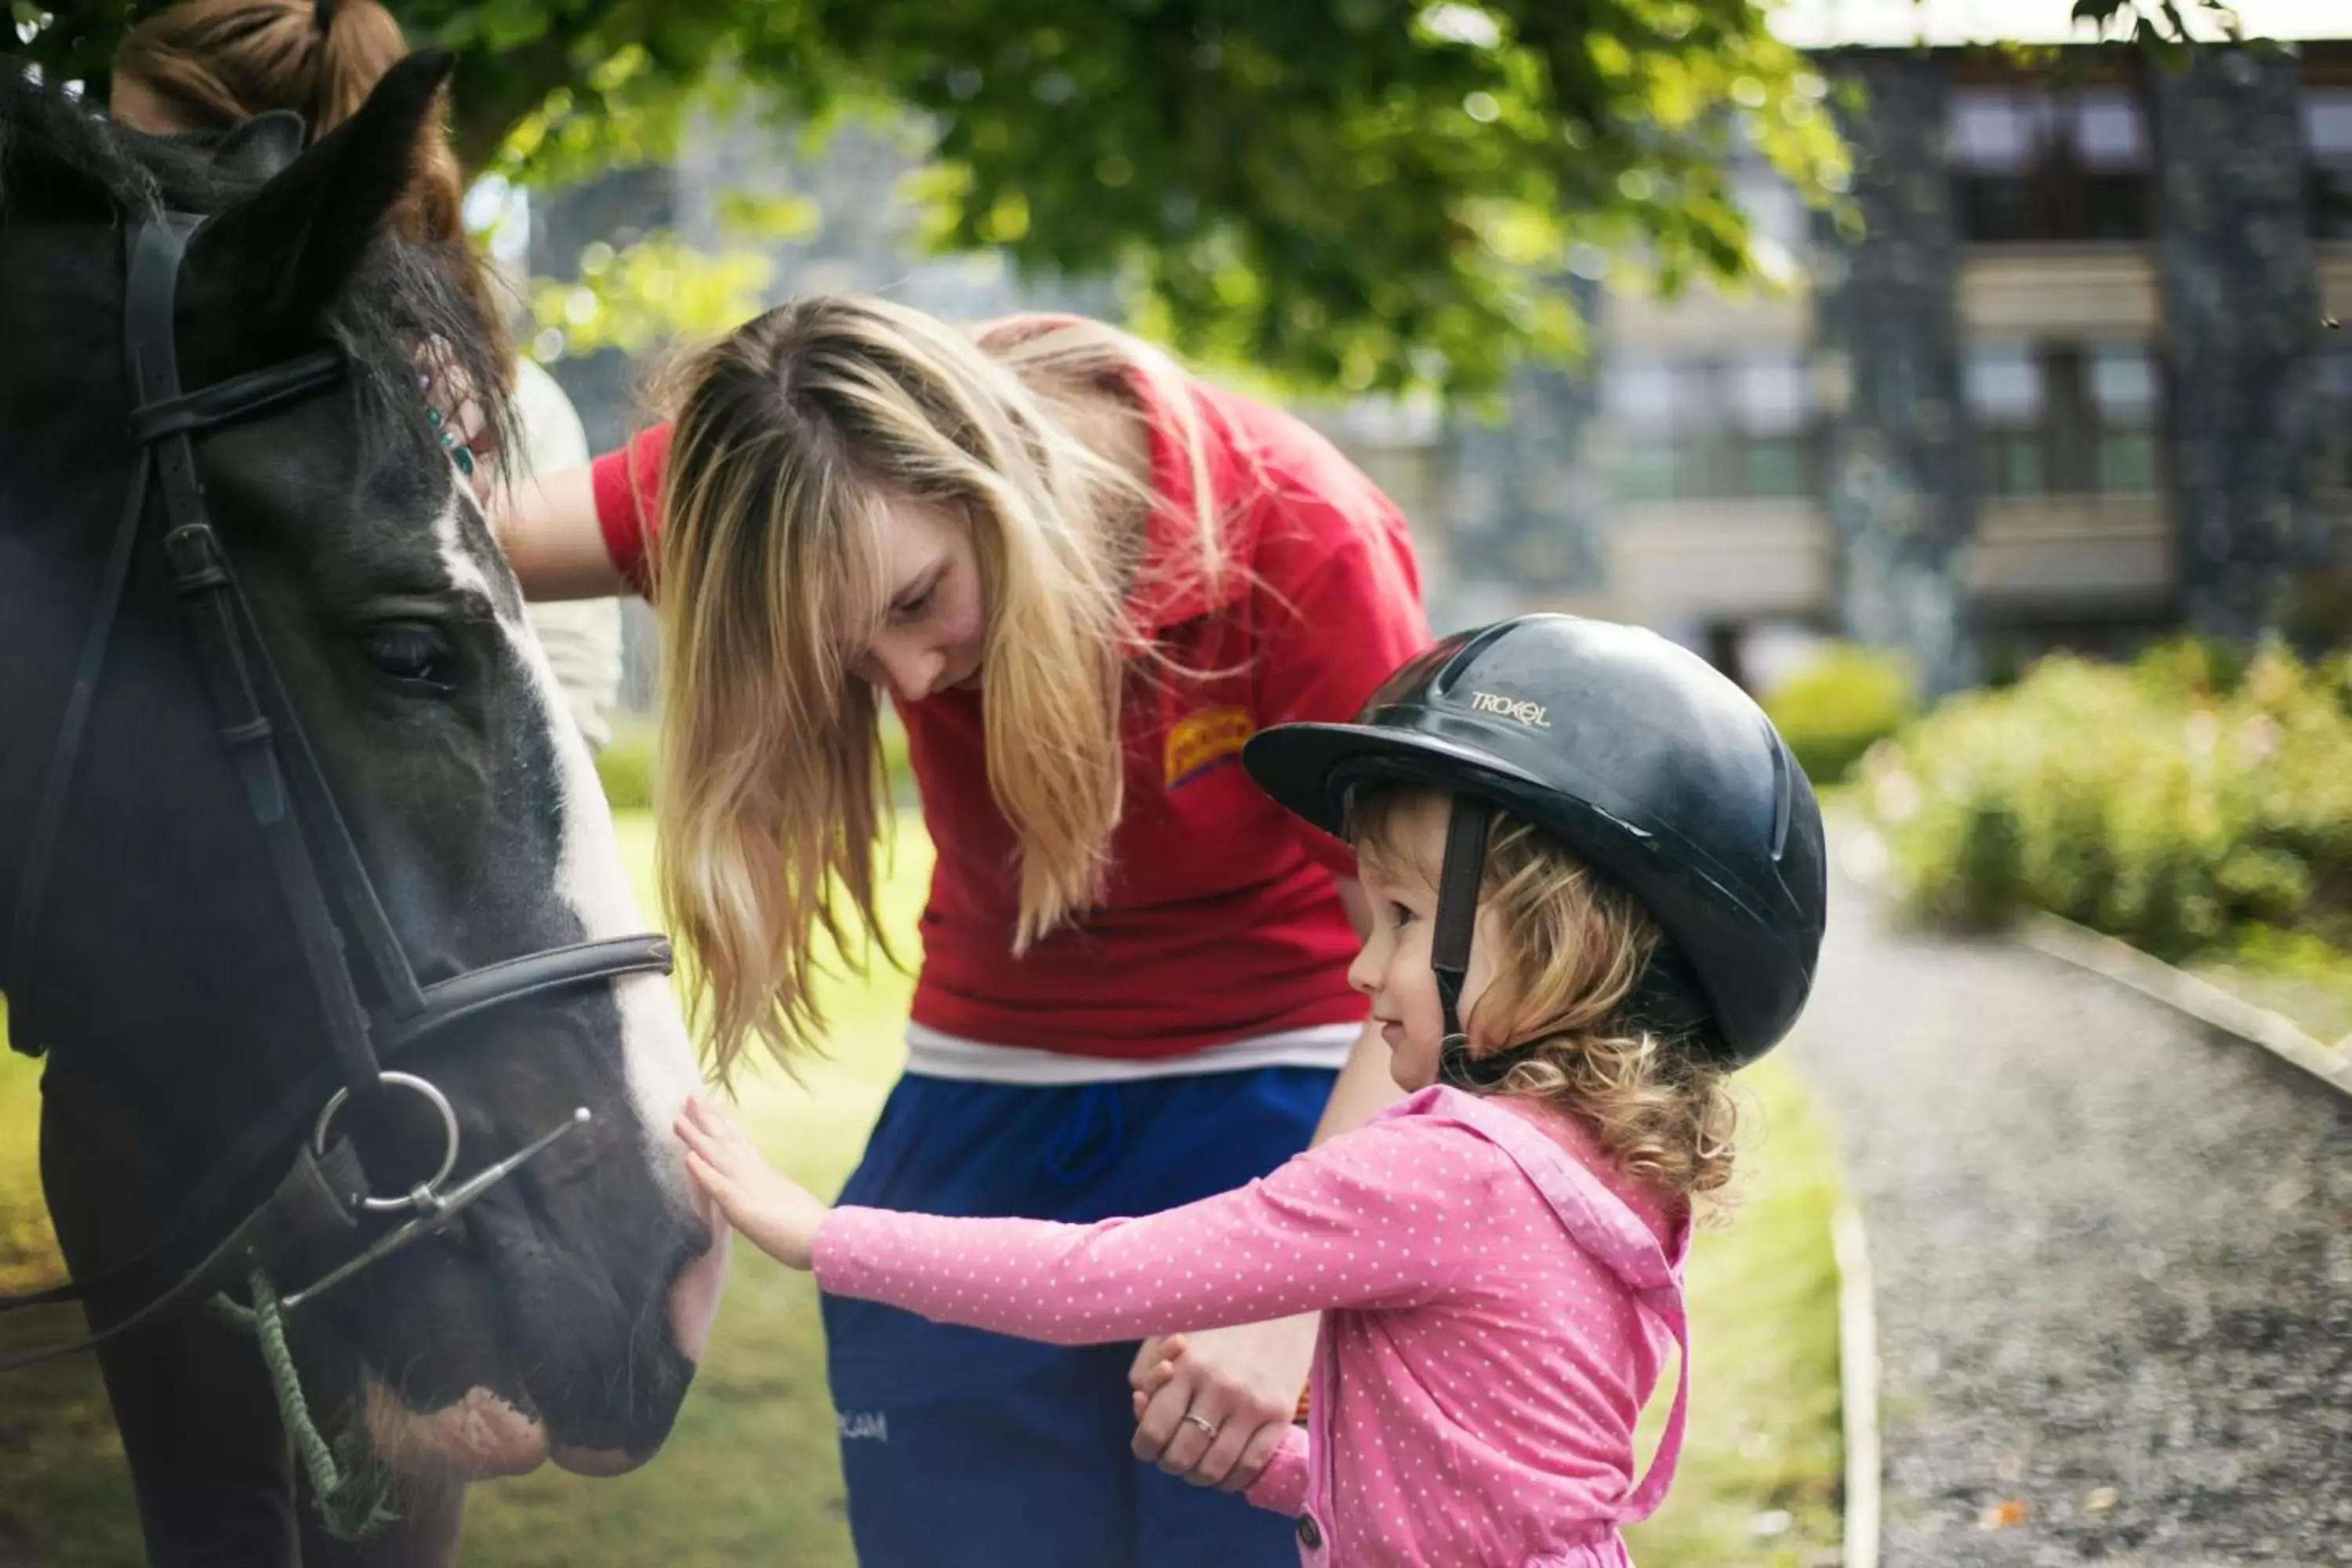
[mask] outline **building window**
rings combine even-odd
[[[1808,428],[1809,392],[1805,365],[1794,357],[1748,359],[1724,366],[1727,424],[1727,491],[1730,495],[1781,499],[1803,496],[1812,492]]]
[[[1971,350],[1966,374],[1966,388],[1975,430],[1979,486],[1987,498],[2062,494],[2152,494],[2160,484],[2157,441],[2158,384],[2155,368],[2146,347],[2130,343],[1984,343]]]
[[[1716,499],[1777,499],[1807,496],[1813,490],[1810,392],[1804,362],[1791,354],[1749,356],[1721,362],[1619,361],[1607,371],[1603,389],[1620,437],[1615,461],[1615,493],[1624,501]]]
[[[2334,468],[2336,483],[2352,489],[2352,439],[2344,433],[2352,430],[2352,348],[2340,348],[2323,355],[2324,372],[2334,411],[2331,422],[2335,427]]]
[[[2111,344],[2095,346],[2086,357],[2090,410],[2095,425],[2097,489],[2104,494],[2153,494],[2161,487],[2157,442],[2158,381],[2156,368],[2147,350],[2137,345]]]
[[[1961,237],[1973,243],[2099,241],[2145,238],[2150,231],[2147,136],[2141,101],[2125,88],[2049,92],[2021,87],[1958,88],[1950,98],[1946,146],[1955,182]]]
[[[2044,396],[2040,362],[2023,345],[1982,348],[1971,353],[1966,374],[1968,397],[1975,422],[1979,489],[1990,498],[2042,493],[2048,484],[2042,437]]]
[[[1628,362],[1612,365],[1606,373],[1603,393],[1623,438],[1616,458],[1615,484],[1620,500],[1634,501],[1674,499],[1678,493],[1677,481],[1691,469],[1696,443],[1691,416],[1699,405],[1699,384],[1682,368],[1669,363]]]
[[[1790,181],[1749,145],[1742,142],[1730,152],[1726,171],[1733,200],[1747,220],[1753,237],[1776,243],[1792,256],[1803,253],[1809,244],[1811,211]]]
[[[2352,88],[2311,88],[2305,89],[2303,107],[2305,142],[2309,159],[2308,195],[2313,236],[2328,239],[2352,239]]]

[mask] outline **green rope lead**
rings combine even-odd
[[[256,1268],[250,1277],[253,1305],[248,1309],[224,1294],[214,1296],[211,1305],[220,1318],[256,1335],[284,1424],[308,1474],[322,1522],[330,1534],[345,1542],[355,1541],[398,1516],[389,1506],[389,1478],[380,1466],[365,1462],[353,1435],[348,1433],[340,1457],[330,1446],[312,1421],[287,1339],[279,1300],[265,1271]]]

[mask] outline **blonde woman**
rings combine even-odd
[[[813,985],[821,952],[874,935],[882,703],[903,720],[926,825],[937,847],[905,1068],[843,1198],[878,1207],[1086,1221],[1169,1207],[1247,1182],[1393,1100],[1384,1050],[1346,975],[1362,907],[1346,849],[1281,812],[1238,766],[1244,742],[1274,722],[1344,719],[1428,635],[1405,521],[1370,482],[1298,421],[1191,378],[1140,342],[1085,320],[1029,316],[967,331],[876,299],[810,297],[771,311],[676,367],[667,423],[547,488],[501,525],[514,565],[534,596],[647,590],[662,622],[663,738],[656,787],[668,921],[688,944],[719,1073],[756,1045],[788,1054],[824,1038]],[[1291,1528],[1240,1499],[1295,1414],[1316,1331],[1312,1315],[1191,1336],[1180,1373],[1132,1409],[1129,1387],[1160,1363],[1152,1346],[1062,1348],[938,1323],[877,1303],[827,1299],[824,1314],[854,1541],[867,1565],[1019,1561],[1025,1568],[1272,1564],[1295,1559]]]

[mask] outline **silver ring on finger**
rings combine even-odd
[[[1188,1411],[1180,1420],[1191,1424],[1200,1428],[1205,1435],[1213,1439],[1219,1431],[1219,1426]]]

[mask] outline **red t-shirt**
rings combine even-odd
[[[1153,479],[1160,499],[1132,616],[1181,669],[1233,673],[1172,679],[1153,661],[1131,662],[1122,719],[1127,763],[1125,802],[1102,903],[1012,957],[1019,900],[1014,833],[987,790],[980,692],[954,689],[901,708],[914,773],[938,859],[920,929],[925,954],[912,1008],[915,1022],[961,1039],[1095,1057],[1151,1058],[1287,1030],[1360,1021],[1367,1010],[1344,980],[1358,942],[1331,880],[1355,872],[1349,850],[1272,805],[1238,764],[1242,742],[1259,727],[1294,720],[1349,721],[1377,684],[1430,639],[1407,523],[1395,506],[1320,436],[1286,413],[1198,382],[1188,384],[1200,417],[1213,492],[1226,520],[1229,569],[1212,597],[1190,574],[1161,574],[1154,566],[1188,559],[1194,531],[1191,479],[1163,416],[1151,420]],[[646,582],[644,518],[653,517],[668,431],[660,426],[596,461],[596,506],[614,563],[641,590]]]

